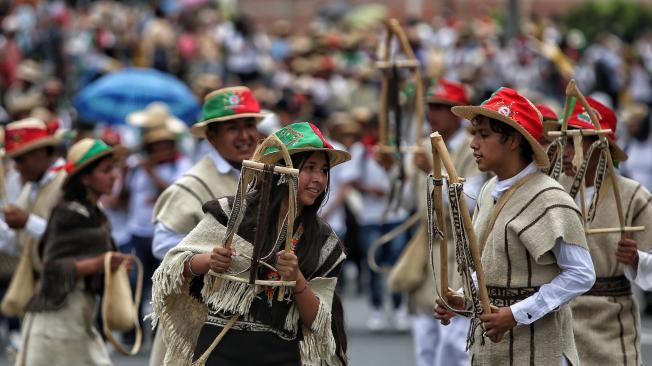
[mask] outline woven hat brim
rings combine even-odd
[[[299,148],[297,149],[290,149],[289,151],[290,155],[301,152],[308,151],[322,151],[328,154],[329,158],[330,165],[330,169],[351,159],[350,153],[343,151],[324,148]],[[282,159],[282,155],[280,151],[266,155],[261,159],[263,163],[272,164],[276,163]]]
[[[268,117],[269,113],[241,113],[228,116],[214,118],[198,122],[193,125],[190,129],[191,134],[195,137],[200,138],[206,138],[205,132],[208,125],[212,123],[229,121],[235,119],[248,118],[252,117],[257,119],[257,123],[261,122],[264,118]]]
[[[527,140],[531,147],[533,152],[533,158],[538,167],[543,168],[547,168],[550,164],[549,160],[546,153],[538,141],[525,130],[522,126],[512,119],[493,110],[479,106],[456,106],[451,109],[454,114],[470,121],[478,115],[485,116],[505,123],[517,130]]]
[[[50,146],[57,146],[63,142],[62,138],[58,136],[49,136],[25,145],[19,148],[7,153],[8,157],[13,159],[19,156],[39,148]]]
[[[110,149],[98,154],[87,160],[83,163],[75,167],[72,171],[68,173],[63,183],[64,188],[68,184],[71,178],[81,171],[86,167],[94,162],[107,156],[112,155],[117,157],[126,156],[130,153],[129,149],[121,145],[116,145]]]

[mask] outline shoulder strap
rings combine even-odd
[[[482,239],[480,243],[480,252],[482,253],[488,239],[488,237],[494,226],[498,216],[506,204],[514,193],[522,186],[532,177],[537,173],[533,173],[528,175],[509,188],[500,198],[494,207],[489,223],[483,235]]]

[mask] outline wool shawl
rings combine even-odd
[[[587,365],[599,364],[622,365],[642,365],[642,358],[640,348],[640,319],[639,310],[630,288],[629,291],[610,291],[601,296],[594,291],[590,291],[586,294],[575,299],[571,303],[573,314],[575,339],[581,363]],[[629,233],[636,242],[639,250],[650,251],[652,244],[652,198],[649,191],[639,183],[616,174],[624,212],[626,226],[646,226],[646,231]],[[620,233],[586,236],[597,278],[595,287],[605,288],[599,284],[623,282],[629,287],[629,282],[624,276],[624,265],[616,260],[615,254],[620,238]],[[593,200],[593,204],[597,204],[594,217],[586,223],[589,228],[600,228],[618,226],[617,208],[610,178],[606,179],[600,190],[597,201]],[[567,178],[561,183],[567,187]]]
[[[237,187],[237,178],[230,174],[222,174],[218,172],[212,159],[207,155],[200,160],[187,172],[164,191],[157,200],[153,212],[153,221],[162,223],[168,228],[178,233],[189,233],[205,215],[201,207],[207,202],[233,193]]]
[[[191,295],[192,278],[188,278],[183,275],[184,263],[193,254],[209,252],[224,240],[226,228],[213,214],[207,213],[197,226],[188,234],[180,244],[168,252],[161,265],[154,274],[153,281],[152,298],[153,312],[151,316],[154,326],[158,323],[163,327],[167,349],[164,365],[190,365],[200,331],[210,312],[218,312],[248,316],[253,301],[261,292],[255,292],[255,287],[248,284],[224,280],[217,290],[212,289],[217,278],[209,274],[203,275],[203,286],[200,292],[201,300]],[[323,359],[330,359],[335,353],[335,342],[331,329],[331,306],[338,274],[345,257],[342,247],[334,233],[326,226],[322,226],[329,229],[323,236],[325,240],[319,243],[306,243],[310,245],[318,245],[320,251],[318,267],[310,274],[304,274],[311,289],[320,300],[317,315],[310,328],[302,325],[296,303],[292,304],[284,322],[283,331],[296,332],[300,329],[303,338],[300,342],[300,352],[303,364],[317,364]],[[251,256],[254,245],[236,233],[232,244],[236,252]],[[240,256],[232,257],[231,269],[247,268],[250,261]],[[231,209],[228,198],[222,198],[217,203],[223,212],[230,213]],[[214,212],[216,203],[211,201],[204,208]],[[250,273],[246,272],[238,276],[248,279]]]
[[[559,183],[538,171],[523,179],[530,179],[517,189],[499,214],[483,248],[481,258],[492,304],[500,307],[512,305],[537,291],[539,286],[548,283],[561,272],[550,249],[560,240],[586,249],[586,239],[583,231],[581,215],[574,202]],[[471,349],[473,365],[525,365],[529,364],[558,366],[563,355],[574,365],[579,364],[573,336],[571,311],[569,305],[562,305],[559,309],[528,325],[518,325],[507,333],[500,343],[476,341],[482,337],[482,329],[478,327],[475,334],[476,340]],[[477,237],[482,239],[488,227],[495,203],[491,193],[498,180],[495,176],[485,184],[478,199],[473,221]]]
[[[95,205],[73,201],[63,201],[54,208],[47,229],[39,243],[38,254],[42,263],[42,267],[34,294],[27,306],[27,310],[33,312],[57,310],[64,305],[67,295],[74,291],[78,282],[75,262],[79,259],[90,258],[114,249],[109,222],[103,212]],[[97,274],[84,277],[86,291],[96,294],[101,292],[103,275]]]

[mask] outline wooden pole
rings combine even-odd
[[[437,149],[435,146],[436,143],[434,133],[431,137],[433,164],[433,177],[436,182],[442,182],[442,185],[435,184],[434,189],[434,208],[437,219],[438,226],[442,234],[440,245],[440,267],[441,291],[445,297],[448,292],[448,238],[446,222],[444,215],[442,195],[443,188],[441,159]]]
[[[620,190],[615,175],[615,171],[611,154],[607,152],[607,166],[609,178],[611,180],[613,192],[616,203],[619,222],[620,226],[621,238],[626,238],[627,236],[624,229],[626,226],[621,199]],[[593,109],[586,100],[584,96],[578,88],[572,79],[567,88],[567,93],[577,98],[581,103],[588,114],[596,130],[600,130],[600,125]],[[598,134],[600,140],[606,142],[608,147],[609,142],[604,134]]]
[[[460,200],[460,209],[463,221],[469,241],[472,257],[475,265],[479,294],[483,310],[483,314],[490,314],[491,311],[487,288],[486,287],[485,276],[477,239],[473,226],[471,218],[464,199]],[[442,137],[437,131],[430,135],[431,141],[436,149],[447,172],[451,183],[456,183],[460,180]]]

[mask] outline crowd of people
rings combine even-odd
[[[0,59],[1,120],[4,125],[3,219],[0,223],[0,294],[14,300],[18,275],[29,262],[34,291],[16,303],[3,302],[0,338],[10,339],[18,364],[35,365],[56,362],[28,349],[62,349],[62,364],[111,364],[92,310],[102,290],[105,251],[121,252],[111,257],[112,270],[136,255],[144,267],[144,296],[137,313],[142,325],[147,314],[157,326],[152,342],[151,365],[202,359],[207,364],[259,364],[266,348],[279,350],[269,362],[346,364],[346,341],[339,294],[345,285],[369,297],[368,331],[412,331],[418,365],[468,364],[470,358],[482,363],[539,361],[567,364],[604,362],[640,364],[640,318],[628,281],[649,287],[647,246],[652,245],[650,229],[621,240],[617,234],[585,237],[583,227],[613,227],[615,200],[592,185],[601,179],[597,158],[585,166],[587,187],[575,200],[561,189],[572,190],[576,168],[572,140],[564,145],[559,187],[538,171],[551,163],[540,144],[550,144],[544,132],[558,129],[568,81],[574,78],[609,134],[628,227],[650,225],[652,177],[650,119],[652,100],[652,38],[647,33],[627,42],[607,32],[593,40],[544,18],[524,24],[522,35],[507,40],[498,23],[487,16],[464,22],[451,16],[429,20],[407,19],[403,27],[421,68],[423,81],[398,71],[399,107],[405,112],[399,145],[414,148],[417,136],[439,131],[464,182],[466,206],[481,219],[478,233],[493,232],[481,259],[496,264],[487,271],[488,292],[499,312],[480,317],[485,327],[450,312],[461,297],[437,286],[427,255],[427,175],[433,171],[429,144],[402,154],[384,153],[380,118],[382,73],[377,68],[386,35],[382,21],[357,24],[330,18],[315,18],[304,33],[283,19],[264,29],[250,18],[209,3],[190,8],[104,1],[72,6],[65,2],[24,2],[1,8]],[[155,102],[129,114],[121,127],[86,118],[74,108],[73,97],[96,79],[127,66],[151,68],[174,75],[188,85],[204,108],[194,120],[180,121],[165,103]],[[269,285],[262,296],[254,296],[258,287],[236,282],[219,288],[210,272],[227,273],[234,267],[243,269],[258,244],[271,251],[289,208],[280,198],[289,194],[277,177],[266,197],[262,180],[240,199],[237,194],[244,160],[256,158],[270,165],[284,160],[267,150],[258,151],[261,142],[275,139],[282,141],[299,173],[297,198],[300,207],[291,254],[280,250],[271,268],[258,269],[264,281],[297,281],[291,292]],[[571,129],[592,129],[579,103],[568,121]],[[416,82],[425,85],[425,115],[413,117]],[[419,216],[418,224],[376,247],[377,240],[405,224],[412,215]],[[253,208],[280,213],[260,231]],[[516,221],[490,220],[493,205],[508,200],[513,203],[500,212]],[[241,227],[232,228],[228,221],[243,199],[245,203]],[[451,264],[448,287],[464,288],[464,279]],[[374,248],[372,263],[394,267],[388,277],[369,265],[369,249]],[[234,235],[233,249],[216,246],[213,238]],[[135,331],[122,333],[122,341],[132,344],[138,336]],[[423,131],[413,131],[417,117],[425,120]],[[597,138],[585,138],[585,154]],[[438,292],[449,304],[435,304]],[[262,352],[242,352],[255,344]],[[517,211],[531,197],[541,198]],[[404,57],[393,42],[390,51]],[[455,250],[449,250],[450,263],[455,263]],[[485,336],[493,342],[480,349]],[[504,293],[505,285],[519,294]]]

